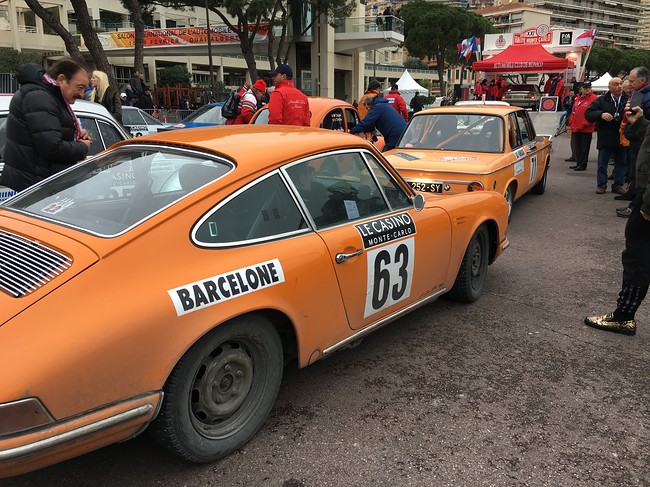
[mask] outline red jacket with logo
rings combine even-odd
[[[268,105],[269,113],[268,124],[304,126],[310,126],[310,117],[309,104],[306,95],[296,88],[295,88],[292,80],[284,80],[277,85],[271,94]]]
[[[574,101],[573,109],[570,118],[570,128],[572,132],[578,132],[593,133],[595,129],[595,123],[587,120],[585,116],[585,113],[590,104],[599,97],[592,92],[585,96],[577,96]]]
[[[385,97],[394,109],[408,122],[408,112],[407,107],[405,101],[401,95],[398,90],[393,90],[391,89]]]

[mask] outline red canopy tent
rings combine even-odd
[[[492,72],[560,72],[568,68],[573,68],[575,63],[565,58],[559,58],[552,55],[541,44],[532,44],[530,45],[512,45],[508,47],[500,53],[484,61],[475,61],[472,65],[473,71]]]

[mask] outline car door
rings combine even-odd
[[[515,112],[517,125],[520,136],[520,147],[525,150],[524,166],[523,171],[518,177],[520,187],[528,189],[532,187],[542,177],[544,170],[544,163],[541,152],[541,144],[536,141],[536,136],[533,125],[528,114],[525,110],[520,110]]]
[[[287,168],[286,172],[313,225],[327,247],[336,273],[349,324],[352,329],[359,329],[381,320],[418,301],[440,292],[446,275],[450,249],[450,224],[448,214],[437,207],[417,212],[406,192],[382,166],[381,162],[367,151],[338,151],[299,162]]]

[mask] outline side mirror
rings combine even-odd
[[[424,196],[420,193],[418,193],[414,196],[413,201],[413,205],[416,211],[420,211],[423,209],[425,202]]]

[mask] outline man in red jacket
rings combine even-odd
[[[394,109],[403,117],[405,121],[408,121],[408,112],[405,101],[399,92],[399,88],[397,84],[392,84],[391,89],[385,97]]]
[[[304,126],[310,126],[310,115],[308,99],[304,93],[294,87],[292,70],[290,66],[286,64],[281,64],[269,74],[275,87],[274,91],[271,93],[268,105],[269,109],[269,115],[268,124]]]
[[[580,95],[576,97],[574,103],[570,119],[571,139],[571,145],[572,151],[576,159],[575,165],[569,167],[575,171],[586,171],[591,141],[595,127],[595,122],[590,122],[586,119],[585,114],[586,110],[597,97],[592,91],[590,82],[584,82],[580,89]]]

